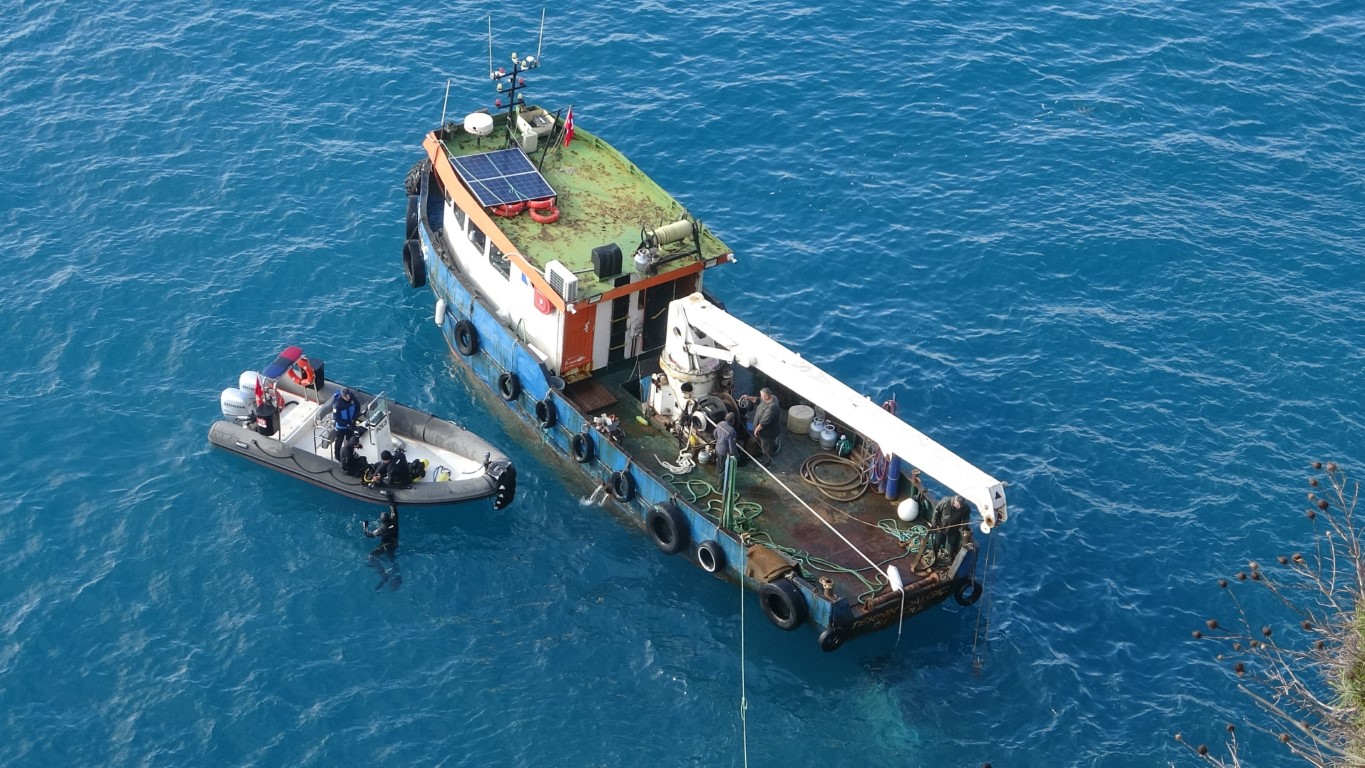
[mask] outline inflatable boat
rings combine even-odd
[[[495,510],[507,506],[515,496],[516,470],[507,455],[457,423],[393,402],[388,397],[326,380],[321,362],[311,363],[298,346],[290,346],[263,370],[242,372],[235,387],[226,388],[220,395],[222,418],[213,424],[208,435],[210,443],[290,476],[364,502],[416,506],[452,505],[492,497]],[[358,406],[354,432],[359,438],[351,465],[344,469],[333,446],[337,438],[332,403],[343,389],[349,389]],[[384,453],[405,455],[414,477],[404,482],[387,482],[374,471]]]

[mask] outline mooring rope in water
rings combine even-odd
[[[988,588],[990,584],[990,577],[995,557],[995,545],[996,535],[990,535],[987,545],[985,563],[982,569],[982,583],[980,588],[985,599],[980,601],[973,642],[973,649],[974,663],[978,668],[983,662],[977,652],[978,644],[984,632],[989,632],[989,607],[992,603],[992,597]]]
[[[744,575],[747,571],[747,546],[741,546],[740,576],[738,580],[741,615],[741,686],[740,711],[743,765],[747,768],[747,712],[746,669],[745,640],[746,632],[745,609],[746,599],[744,583]]]

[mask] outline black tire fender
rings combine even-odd
[[[981,584],[977,580],[970,578],[959,580],[954,592],[954,599],[960,605],[965,606],[969,606],[975,603],[981,596],[983,589]]]
[[[764,613],[773,624],[784,631],[794,630],[804,622],[807,616],[807,606],[799,588],[790,579],[780,578],[762,585],[759,592],[759,598]]]
[[[706,572],[714,574],[724,571],[727,561],[725,551],[716,540],[705,540],[700,543],[696,550],[696,558],[699,565]]]
[[[543,400],[535,401],[534,414],[540,427],[544,429],[552,429],[557,423],[557,411],[551,397],[547,395]]]
[[[689,530],[683,513],[671,501],[654,505],[646,515],[645,524],[648,535],[658,548],[666,554],[676,554],[687,548],[689,537]]]
[[[844,638],[841,632],[835,627],[828,627],[820,633],[818,640],[821,649],[826,652],[832,652],[843,646]]]
[[[501,397],[508,402],[515,401],[521,393],[521,384],[519,378],[516,373],[508,371],[499,375],[498,382],[498,387]]]
[[[595,453],[594,449],[595,447],[591,437],[586,433],[575,433],[571,440],[571,451],[575,461],[581,464],[590,462],[594,457]]]
[[[403,258],[404,272],[407,279],[411,286],[415,288],[423,287],[426,283],[426,271],[420,241],[416,239],[410,239],[405,242]]]
[[[419,229],[420,219],[420,197],[416,194],[409,194],[407,205],[406,219],[405,240],[411,240],[417,238]]]
[[[408,172],[405,178],[405,190],[408,195],[420,195],[423,176],[429,173],[428,160],[424,159],[414,164]]]
[[[627,470],[613,472],[610,479],[610,489],[613,497],[620,502],[630,502],[636,495],[636,483],[631,473]]]
[[[473,324],[468,320],[460,320],[454,325],[453,334],[456,348],[463,355],[467,357],[476,353],[479,348],[479,335]]]

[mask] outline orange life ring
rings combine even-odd
[[[560,213],[559,208],[552,206],[547,209],[532,209],[529,216],[538,223],[545,224],[553,223],[558,220]]]
[[[526,207],[526,202],[515,202],[517,203],[505,204],[491,207],[490,211],[493,215],[506,218],[511,218],[520,214]]]
[[[544,210],[551,209],[556,207],[556,198],[554,197],[547,198],[529,201],[528,205],[533,211],[538,210]]]
[[[314,386],[315,380],[315,376],[313,368],[307,358],[301,356],[295,364],[289,368],[287,372],[289,377],[294,383],[306,388]]]

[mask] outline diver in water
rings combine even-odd
[[[380,544],[371,551],[368,565],[379,573],[381,581],[375,586],[376,592],[386,584],[392,589],[397,589],[401,584],[401,577],[396,560],[396,550],[398,545],[399,527],[399,519],[396,504],[390,503],[389,509],[382,514],[375,528],[371,529],[368,520],[362,520],[362,530],[367,537],[380,539]],[[383,562],[386,558],[390,564],[392,569],[386,570]]]

